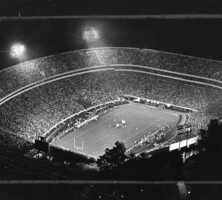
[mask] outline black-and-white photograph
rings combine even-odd
[[[0,199],[72,199],[125,200],[132,199],[173,200],[201,200],[222,199],[222,6],[218,1],[150,0],[115,0],[111,1],[105,0],[94,1],[82,0],[70,1],[48,0],[1,0],[0,5]]]

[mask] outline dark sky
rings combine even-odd
[[[83,19],[27,20],[0,20],[0,51],[8,50],[14,42],[19,42],[24,43],[27,49],[27,59],[31,59],[44,56],[67,51],[85,48],[87,47],[81,37],[83,28],[87,26],[95,26],[100,30],[102,39],[107,46],[125,46],[147,48],[179,53],[214,59],[222,60],[222,19],[127,19],[93,19]],[[203,13],[222,13],[222,6],[220,6],[220,1],[212,0],[202,1],[198,0],[139,0],[135,1],[129,0],[114,0],[110,1],[106,0],[95,1],[79,0],[72,1],[48,0],[1,0],[0,5],[0,16],[18,16],[18,12],[22,16],[50,16],[54,15],[58,16],[67,15],[98,15],[103,14],[107,15],[112,14],[124,15],[129,14],[133,15],[144,14],[182,14],[186,13],[190,14]],[[0,53],[0,69],[4,68],[19,62],[12,58],[6,53]]]
[[[13,42],[22,42],[27,46],[28,59],[31,59],[39,57],[72,50],[85,48],[87,47],[85,43],[81,38],[83,27],[88,25],[97,27],[101,31],[101,36],[108,46],[125,46],[147,48],[173,52],[222,60],[222,20],[154,20],[122,20],[118,19],[112,20],[89,20],[39,20],[33,21],[29,20],[25,21],[4,21],[0,22],[0,47],[2,51],[8,49]],[[0,53],[0,64],[1,68],[17,63],[17,61],[13,59],[6,53]]]
[[[184,13],[222,13],[221,0],[1,0],[0,5],[1,3],[0,10],[1,15],[17,15],[19,11],[24,15],[66,15],[89,14],[164,14],[169,13],[173,14]]]

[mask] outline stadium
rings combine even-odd
[[[3,137],[8,134],[13,135],[7,143],[21,148],[27,142],[34,143],[37,138],[42,138],[50,145],[93,158],[97,158],[103,154],[106,148],[112,148],[116,141],[124,142],[128,153],[135,153],[148,152],[168,146],[187,137],[191,138],[197,136],[197,130],[205,127],[209,120],[213,118],[221,119],[222,111],[220,104],[222,97],[222,76],[221,71],[222,63],[218,61],[182,55],[147,49],[120,47],[102,47],[73,51],[41,58],[18,64],[0,71],[0,129]],[[180,134],[179,127],[191,128],[189,135]]]

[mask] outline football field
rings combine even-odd
[[[133,145],[142,138],[154,132],[170,123],[176,126],[179,120],[179,113],[167,110],[159,109],[150,107],[144,104],[134,103],[128,103],[109,110],[108,112],[98,118],[98,120],[93,121],[81,128],[75,131],[73,131],[62,137],[52,142],[51,145],[56,146],[63,147],[72,151],[86,154],[90,156],[97,157],[103,154],[106,148],[112,148],[117,141],[123,142],[127,148]]]

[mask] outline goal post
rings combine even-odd
[[[83,150],[84,148],[84,142],[85,141],[81,140],[81,146],[76,145],[76,139],[74,136],[73,141],[73,145],[75,149],[80,150],[78,149]]]

